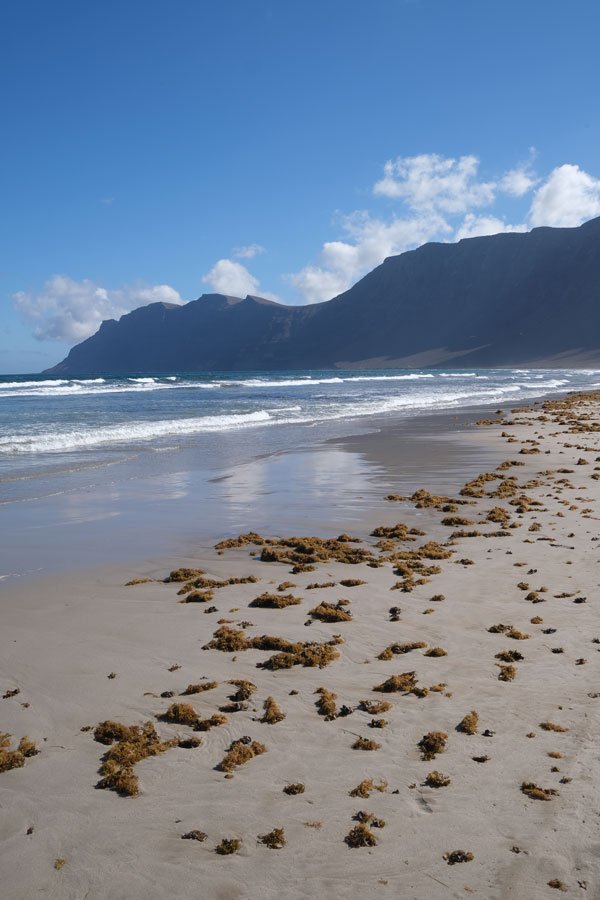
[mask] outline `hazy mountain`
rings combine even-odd
[[[600,217],[575,229],[538,228],[526,234],[513,233],[467,239],[454,244],[432,243],[388,259],[344,293],[327,302],[308,306],[287,306],[249,295],[244,299],[209,293],[183,306],[157,303],[142,307],[120,318],[103,322],[97,333],[73,348],[64,360],[48,372],[70,374],[229,370],[265,370],[340,367],[381,367],[455,365],[600,365]]]

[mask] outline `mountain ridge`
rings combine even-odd
[[[138,308],[116,320],[105,320],[94,335],[72,348],[65,360],[45,372],[55,374],[117,374],[178,371],[241,371],[334,368],[363,368],[432,367],[449,364],[473,366],[600,365],[600,221],[599,217],[574,228],[541,227],[525,233],[508,233],[463,239],[456,243],[429,243],[397,256],[390,256],[348,290],[330,300],[307,306],[290,306],[253,295],[242,298],[212,293],[182,305],[157,303]]]

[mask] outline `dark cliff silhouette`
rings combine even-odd
[[[454,244],[430,243],[385,261],[346,292],[329,301],[309,306],[289,306],[250,296],[243,299],[210,293],[182,306],[155,302],[102,325],[96,334],[74,347],[63,362],[47,371],[67,374],[271,370],[344,367],[463,366],[584,366],[600,364],[600,221],[599,217],[577,228],[537,228],[528,233],[512,233],[466,239]]]

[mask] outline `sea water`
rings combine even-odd
[[[441,370],[331,371],[131,375],[107,377],[53,378],[41,375],[0,376],[0,576],[34,566],[48,567],[60,559],[94,561],[119,551],[133,557],[147,547],[153,551],[184,531],[199,534],[221,534],[259,525],[276,527],[282,508],[300,510],[306,521],[323,514],[319,506],[338,498],[340,525],[345,512],[360,514],[360,500],[374,490],[366,462],[340,449],[319,450],[325,440],[380,427],[386,423],[487,404],[507,408],[549,394],[600,388],[600,370],[450,369]]]

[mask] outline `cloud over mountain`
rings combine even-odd
[[[88,279],[77,281],[62,275],[55,275],[46,281],[42,289],[36,293],[20,291],[13,295],[13,301],[16,307],[32,325],[34,336],[40,340],[79,341],[94,333],[104,319],[117,318],[141,305],[159,301],[179,304],[183,302],[178,292],[168,284],[148,285],[141,284],[114,289],[108,289]]]

